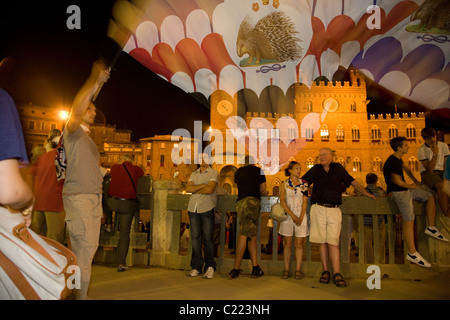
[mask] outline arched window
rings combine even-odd
[[[353,172],[361,172],[361,162],[359,158],[355,158],[353,161]]]
[[[380,140],[381,138],[381,131],[379,127],[375,125],[374,125],[371,130],[371,134],[372,140]]]
[[[274,139],[279,139],[280,137],[280,129],[278,128],[275,128],[271,129],[271,137]]]
[[[372,163],[372,166],[373,164],[372,168],[374,172],[381,172],[382,170],[382,162],[380,158],[379,157],[375,157]]]
[[[305,139],[311,141],[312,141],[314,137],[314,130],[311,125],[308,125],[305,130]]]
[[[336,139],[339,141],[343,141],[345,137],[344,129],[342,125],[338,125],[336,131]]]
[[[280,194],[280,180],[279,178],[275,178],[272,183],[271,185],[272,193],[273,196],[279,196]]]
[[[389,139],[395,138],[398,137],[398,129],[395,125],[391,125],[389,129]]]
[[[288,129],[288,139],[292,139],[290,140],[296,139],[296,130],[294,125],[293,124],[289,124]]]
[[[257,136],[259,141],[263,141],[267,139],[267,131],[264,127],[262,123],[258,123],[257,128]]]
[[[415,139],[416,137],[416,130],[414,125],[410,124],[408,124],[406,128],[406,138],[409,139]]]
[[[353,126],[352,131],[352,140],[357,141],[361,140],[360,139],[360,130],[357,125]]]
[[[321,129],[321,140],[324,141],[328,141],[329,139],[329,131],[327,126],[325,125],[323,125]]]

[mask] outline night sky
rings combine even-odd
[[[76,93],[88,76],[93,62],[101,56],[110,57],[115,50],[106,36],[113,0],[77,1],[70,0],[48,1],[35,1],[25,0],[8,4],[7,9],[0,12],[0,60],[8,56],[14,58],[15,62],[13,71],[6,84],[6,89],[13,97],[18,105],[25,103],[50,107],[69,108]],[[133,131],[132,140],[136,141],[141,138],[150,137],[156,134],[171,134],[176,128],[186,128],[193,134],[194,119],[202,121],[205,129],[209,127],[209,107],[205,98],[188,94],[164,80],[138,63],[126,53],[122,52],[109,81],[103,88],[96,101],[96,106],[105,116],[107,125],[116,125],[117,129],[128,129]],[[370,85],[368,89],[368,98],[371,102],[368,107],[369,113],[394,113],[394,96],[375,85]],[[71,5],[78,5],[81,10],[81,30],[69,30],[65,24],[70,15],[66,10]],[[423,111],[422,107],[400,99],[397,103],[398,112]],[[441,121],[426,121],[438,129],[447,129],[446,124]],[[346,80],[345,75],[337,73],[334,80]]]
[[[90,73],[92,63],[101,56],[111,57],[114,48],[106,35],[113,0],[77,1],[31,1],[27,0],[14,3],[5,10],[0,11],[0,60],[6,57],[13,57],[15,61],[13,71],[7,81],[6,88],[18,105],[31,102],[35,105],[60,108],[64,106],[69,109],[75,95]],[[96,101],[96,105],[105,116],[107,125],[116,125],[117,129],[128,129],[133,131],[132,140],[136,141],[141,138],[150,137],[156,134],[171,134],[176,128],[184,128],[193,133],[194,120],[201,120],[205,128],[209,127],[209,108],[205,98],[200,101],[159,77],[138,63],[126,53],[122,52],[109,81],[105,84]],[[65,22],[71,15],[65,12],[70,5],[79,5],[81,12],[81,29],[68,30]]]

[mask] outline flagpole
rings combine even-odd
[[[112,60],[107,69],[108,72],[110,73],[114,67],[119,58],[122,51],[123,50],[119,49]],[[95,102],[97,97],[106,81],[105,81],[101,83],[100,84],[91,101],[94,102]]]
[[[120,56],[123,48],[130,37],[135,31],[139,23],[143,20],[144,14],[141,8],[131,1],[125,0],[116,0],[113,6],[112,15],[108,28],[107,35],[109,39],[110,39],[120,47],[116,52],[107,69],[108,72],[111,72]],[[101,82],[91,101],[94,102],[98,96],[105,82]],[[145,4],[147,0],[144,1]]]

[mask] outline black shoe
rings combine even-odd
[[[258,266],[254,266],[251,274],[251,277],[254,278],[262,277],[264,274],[263,270],[259,267],[259,264]]]
[[[239,277],[240,271],[240,269],[232,269],[228,274],[228,278],[230,279],[234,279],[238,277]]]

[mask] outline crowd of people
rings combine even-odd
[[[435,131],[427,127],[421,131],[425,142],[419,149],[419,156],[421,167],[421,183],[416,179],[411,170],[401,159],[409,151],[406,137],[391,138],[390,143],[393,153],[386,161],[383,168],[383,175],[386,182],[387,191],[377,185],[379,178],[374,172],[366,175],[366,188],[357,182],[340,164],[332,161],[332,149],[324,147],[319,150],[319,162],[301,176],[301,164],[292,160],[285,169],[286,180],[280,184],[280,202],[288,218],[281,222],[278,232],[282,239],[284,269],[280,278],[285,279],[290,277],[291,255],[293,242],[295,247],[295,270],[292,274],[295,279],[303,279],[301,269],[303,254],[303,244],[307,235],[312,243],[318,243],[320,258],[323,270],[318,282],[329,284],[331,280],[337,287],[346,287],[347,283],[340,271],[340,248],[342,221],[342,213],[339,207],[342,203],[343,191],[352,186],[359,196],[364,196],[374,200],[378,197],[389,196],[396,204],[400,213],[403,237],[406,243],[406,260],[423,267],[431,267],[430,263],[423,258],[417,250],[414,237],[414,222],[415,218],[413,200],[422,201],[425,205],[427,224],[425,234],[435,239],[449,242],[436,226],[436,197],[443,213],[440,218],[445,228],[449,231],[448,188],[444,187],[446,182],[450,186],[450,163],[447,159],[450,152],[447,145],[437,141]],[[265,272],[260,268],[257,258],[256,238],[261,207],[260,198],[268,194],[264,172],[255,165],[251,157],[247,157],[244,165],[235,172],[235,180],[238,191],[236,206],[236,213],[240,228],[235,253],[234,268],[227,274],[230,279],[238,278],[242,270],[240,268],[244,254],[247,250],[252,266],[251,277],[256,278],[263,276]],[[192,269],[188,276],[195,277],[205,272],[204,278],[212,278],[216,263],[211,260],[212,251],[206,252],[212,243],[213,222],[198,225],[194,220],[207,212],[212,216],[217,198],[217,172],[204,162],[201,167],[190,179],[188,191],[193,193],[189,207],[189,216],[191,224],[196,223],[190,231],[203,234],[205,263],[201,258],[200,239],[193,240]],[[385,217],[379,215],[378,220],[374,221],[369,213],[363,216],[365,253],[364,262],[374,263],[374,241],[378,241],[379,253],[383,262],[386,254],[386,228]],[[199,211],[196,204],[200,196],[208,198],[209,207]],[[203,181],[197,183],[195,177],[204,170],[209,170]],[[373,223],[378,227],[378,239],[373,239]],[[406,183],[405,172],[413,183]],[[311,199],[310,205],[307,209],[308,195]]]
[[[81,272],[81,288],[78,294],[78,299],[86,299],[91,276],[91,264],[99,244],[100,227],[104,206],[117,213],[121,232],[118,247],[118,271],[125,271],[132,219],[138,216],[137,181],[144,174],[141,168],[132,164],[130,158],[123,159],[123,163],[113,166],[109,174],[107,197],[103,198],[105,175],[100,166],[99,152],[89,134],[89,126],[94,123],[96,111],[92,98],[100,87],[109,77],[109,72],[101,61],[96,61],[87,80],[74,99],[70,115],[63,131],[54,130],[49,135],[44,147],[33,151],[28,166],[21,165],[28,163],[20,122],[14,102],[4,89],[0,89],[0,204],[16,214],[22,213],[24,221],[35,231],[60,242],[64,241],[67,232],[71,249],[76,255]],[[318,156],[319,162],[302,175],[301,165],[295,161],[290,162],[285,169],[286,179],[280,185],[280,202],[288,218],[281,223],[278,231],[283,239],[284,270],[281,275],[284,280],[290,277],[291,247],[295,246],[295,269],[292,276],[299,280],[305,276],[301,272],[304,239],[309,236],[310,241],[319,244],[320,259],[323,269],[319,279],[322,284],[332,282],[339,287],[347,287],[346,282],[340,270],[340,239],[342,223],[342,187],[353,187],[363,196],[373,198],[390,195],[400,211],[403,222],[403,233],[408,249],[407,260],[425,268],[432,265],[420,255],[415,245],[413,199],[425,203],[428,226],[424,233],[433,238],[448,242],[436,226],[436,198],[443,214],[440,218],[446,229],[450,231],[450,215],[448,203],[450,176],[449,148],[445,143],[439,142],[433,129],[427,128],[421,131],[425,143],[419,148],[418,155],[420,161],[421,181],[417,180],[401,157],[408,152],[407,138],[397,137],[390,141],[393,153],[384,164],[383,173],[387,188],[386,192],[377,186],[378,175],[371,173],[367,175],[367,188],[362,186],[338,163],[332,161],[332,149],[320,148]],[[219,174],[211,165],[211,158],[206,154],[201,154],[200,166],[190,177],[185,190],[192,194],[188,203],[189,230],[186,234],[192,245],[190,277],[213,278],[217,265],[215,259],[217,244],[214,238],[217,213],[216,209]],[[244,165],[237,170],[234,177],[237,188],[236,216],[239,222],[239,235],[235,248],[234,267],[226,274],[230,280],[239,277],[245,252],[249,253],[252,266],[251,278],[263,277],[264,273],[259,264],[257,252],[257,238],[262,196],[268,195],[264,171],[255,165],[254,159],[247,155]],[[385,238],[383,216],[377,222],[367,215],[364,219],[367,256],[373,256],[370,246],[372,225],[378,223],[381,248]],[[59,180],[55,173],[55,157],[64,168]],[[411,178],[412,184],[406,182],[404,172]],[[307,215],[308,196],[312,205]]]

